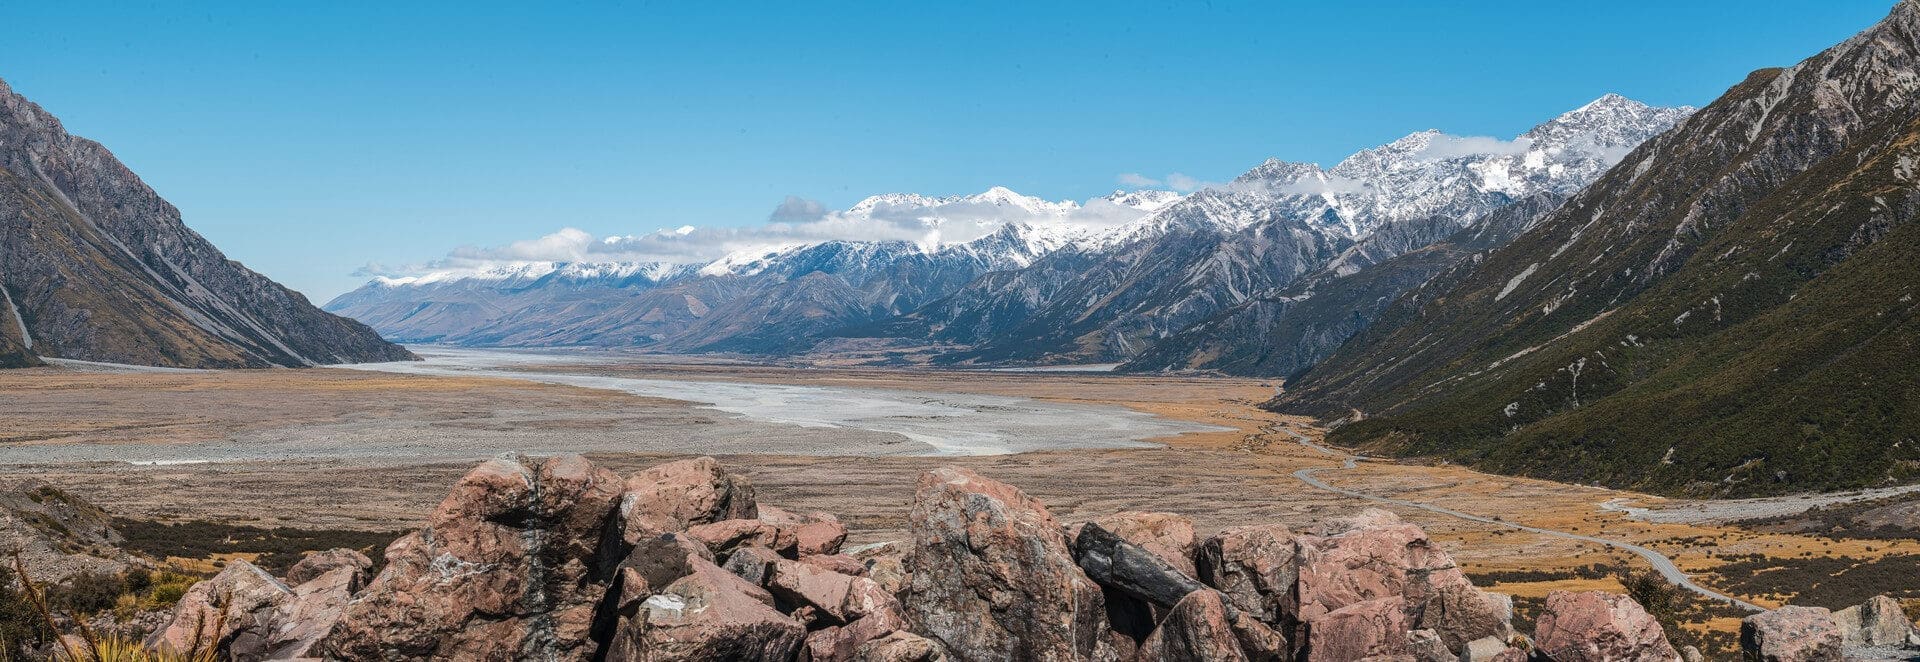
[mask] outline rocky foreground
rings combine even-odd
[[[953,467],[921,476],[910,516],[910,540],[843,549],[847,529],[831,514],[790,512],[756,502],[751,484],[706,458],[667,463],[624,477],[573,455],[543,460],[502,455],[464,475],[423,528],[392,543],[376,576],[367,557],[345,549],[312,554],[278,579],[241,560],[191,589],[147,644],[184,651],[212,644],[233,660],[320,658],[360,660],[1227,660],[1551,660],[1563,662],[1699,659],[1697,650],[1676,651],[1655,619],[1628,597],[1598,592],[1556,592],[1549,596],[1531,637],[1514,630],[1510,599],[1475,588],[1450,557],[1416,526],[1376,509],[1300,532],[1272,524],[1230,528],[1202,541],[1181,515],[1131,512],[1068,525],[1017,488]],[[1883,598],[1840,612],[1793,607],[1751,617],[1743,626],[1742,647],[1751,660],[1905,659],[1899,648],[1920,642],[1898,604]]]

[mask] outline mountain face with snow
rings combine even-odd
[[[1323,360],[1364,329],[1389,306],[1447,271],[1486,257],[1487,252],[1515,238],[1567,200],[1565,195],[1541,191],[1488,213],[1442,240],[1363,266],[1359,265],[1393,251],[1376,249],[1370,244],[1408,245],[1421,242],[1431,232],[1451,229],[1451,220],[1440,216],[1427,223],[1407,223],[1386,227],[1356,244],[1339,259],[1277,291],[1249,299],[1165,338],[1117,368],[1123,372],[1152,372],[1196,370],[1253,376],[1290,376]]]
[[[1312,164],[1268,160],[1226,185],[1197,192],[1080,249],[1058,251],[1020,271],[982,280],[912,315],[915,324],[893,326],[971,348],[942,357],[947,362],[1103,362],[1129,359],[1185,328],[1330,265],[1346,274],[1445,238],[1492,211],[1534,194],[1571,195],[1641,142],[1664,131],[1692,112],[1689,108],[1655,108],[1612,94],[1544,123],[1511,141],[1454,137],[1434,131],[1419,132],[1380,147],[1359,152],[1329,170]]]
[[[329,310],[361,319],[399,341],[512,346],[577,345],[638,346],[661,351],[783,353],[805,351],[813,340],[830,331],[908,312],[947,295],[987,273],[1022,269],[1063,247],[1091,241],[1181,198],[1167,191],[1119,192],[1083,203],[1044,200],[997,187],[979,194],[937,197],[914,194],[887,194],[870,197],[815,224],[876,226],[903,239],[875,241],[803,241],[736,251],[703,263],[526,262],[469,271],[443,271],[402,278],[380,278],[327,304]]]
[[[1698,496],[1741,496],[1909,483],[1920,474],[1920,385],[1912,368],[1920,354],[1920,125],[1920,0],[1902,0],[1881,23],[1792,67],[1757,70],[1679,126],[1634,150],[1618,165],[1502,248],[1440,275],[1383,310],[1372,325],[1295,380],[1271,408],[1352,420],[1332,434],[1335,441],[1375,452],[1444,457],[1501,472]]]
[[[360,323],[322,312],[300,295],[232,261],[182,222],[179,211],[160,197],[100,144],[68,134],[56,118],[0,81],[0,367],[34,366],[47,358],[191,368],[250,368],[399,360],[413,356]]]
[[[878,195],[786,230],[763,246],[740,249],[701,263],[516,263],[479,271],[448,271],[377,281],[332,301],[327,309],[367,321],[395,340],[483,345],[619,345],[673,352],[805,353],[826,337],[872,337],[951,348],[934,360],[951,363],[1057,363],[1119,361],[1138,356],[1162,340],[1255,298],[1275,294],[1305,275],[1325,272],[1340,277],[1442,240],[1514,201],[1538,194],[1571,195],[1640,142],[1684,118],[1691,109],[1655,108],[1610,94],[1510,140],[1460,138],[1429,130],[1354,155],[1331,168],[1270,159],[1225,185],[1183,195],[1160,191],[1119,192],[1082,203],[1042,200],[997,187],[975,195],[937,197],[907,193]],[[850,226],[889,239],[857,241],[819,237]]]

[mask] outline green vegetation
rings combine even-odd
[[[1297,380],[1273,407],[1337,418],[1355,406],[1374,415],[1330,434],[1333,443],[1388,453],[1437,456],[1505,473],[1693,496],[1746,496],[1807,490],[1876,487],[1920,479],[1920,371],[1920,285],[1920,195],[1906,173],[1911,152],[1920,144],[1920,123],[1904,117],[1861,129],[1845,148],[1776,185],[1741,191],[1710,177],[1729,168],[1714,136],[1688,136],[1660,145],[1664,164],[1638,180],[1611,173],[1579,200],[1469,272],[1444,275],[1399,303],[1339,353]],[[1580,231],[1608,235],[1577,242]]]
[[[117,635],[101,635],[86,625],[88,618],[112,608],[123,620],[137,611],[171,608],[197,578],[168,572],[157,575],[143,568],[133,568],[121,574],[81,573],[58,585],[41,585],[28,575],[23,561],[16,553],[9,567],[0,564],[0,662],[33,658],[36,650],[52,645],[55,659],[76,662],[213,662],[215,656],[212,644],[183,653],[152,650]]]
[[[1762,595],[1799,605],[1823,607],[1836,610],[1860,604],[1877,595],[1885,594],[1900,600],[1920,599],[1920,574],[1913,570],[1920,562],[1920,555],[1893,555],[1871,559],[1841,556],[1786,559],[1747,554],[1712,570],[1723,579],[1714,583],[1745,595]]]
[[[323,529],[268,528],[201,521],[173,523],[125,519],[115,519],[114,526],[126,539],[123,548],[158,559],[170,558],[205,559],[221,554],[258,554],[254,564],[276,575],[282,574],[307,553],[336,548],[354,549],[368,555],[378,567],[384,563],[384,549],[402,533]]]

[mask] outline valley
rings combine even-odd
[[[1596,540],[1640,547],[1666,557],[1701,587],[1770,608],[1793,598],[1718,570],[1758,558],[1787,570],[1816,556],[1871,568],[1878,559],[1920,558],[1920,542],[1803,536],[1728,523],[1739,515],[1722,510],[1714,518],[1629,516],[1620,505],[1685,513],[1692,503],[1608,489],[1485,474],[1456,466],[1355,458],[1325,447],[1311,420],[1259,410],[1275,384],[1255,379],[1134,375],[1078,371],[1010,372],[769,365],[578,353],[520,355],[522,362],[489,361],[484,374],[402,374],[361,370],[113,372],[50,367],[0,373],[0,386],[20,403],[0,416],[12,455],[0,456],[0,475],[33,476],[85,496],[118,516],[143,521],[207,521],[293,529],[401,530],[430,512],[441,492],[477,460],[510,447],[539,455],[582,450],[598,464],[625,472],[691,454],[708,454],[750,479],[766,499],[840,514],[857,544],[898,539],[915,478],[937,465],[963,466],[1017,484],[1070,518],[1123,510],[1169,511],[1188,515],[1203,533],[1241,522],[1272,522],[1301,527],[1370,506],[1383,506],[1426,529],[1472,573],[1525,602],[1559,588],[1619,587],[1589,567],[1646,562]],[[1183,433],[1127,448],[1088,446],[986,455],[943,454],[897,435],[845,425],[779,423],[682,400],[550,382],[558,374],[710,387],[688,390],[688,401],[719,386],[1007,399],[1030,407],[1117,408]],[[1695,624],[1703,632],[1730,633],[1737,623],[1737,609]],[[240,459],[212,462],[214,453],[181,463],[187,448],[213,448]],[[1920,597],[1920,585],[1875,584],[1897,596]],[[61,450],[111,447],[118,460]],[[1755,504],[1755,514],[1777,514],[1784,499]]]

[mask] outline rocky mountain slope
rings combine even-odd
[[[1489,212],[1538,193],[1568,194],[1584,185],[1638,142],[1667,128],[1692,109],[1664,109],[1609,94],[1509,141],[1460,138],[1429,130],[1356,154],[1333,168],[1272,160],[1229,183],[1184,196],[1152,191],[1117,193],[1082,205],[1041,200],[998,188],[972,196],[934,198],[911,194],[876,195],[835,216],[853,220],[877,219],[936,230],[952,218],[998,218],[999,231],[961,243],[831,241],[734,255],[697,267],[646,265],[517,264],[491,271],[379,280],[333,301],[327,309],[367,321],[393,339],[480,345],[622,344],[672,352],[803,353],[824,337],[876,337],[962,347],[940,359],[955,363],[1104,361],[1137,356],[1165,338],[1254,297],[1273,294],[1303,276],[1324,270],[1342,276],[1445,238]],[[1066,222],[1097,205],[1105,223],[1091,227]],[[608,280],[604,273],[645,274]]]
[[[1920,120],[1920,2],[1903,0],[1882,23],[1791,68],[1759,70],[1671,132],[1652,140],[1514,242],[1398,301],[1355,339],[1296,381],[1274,408],[1363,419],[1340,428],[1333,440],[1388,452],[1442,455],[1497,470],[1669,492],[1728,495],[1879,485],[1920,477],[1920,383],[1906,367],[1920,361],[1915,288],[1920,286],[1920,228],[1911,222],[1920,208]]]
[[[1330,265],[1301,278],[1277,292],[1250,299],[1157,342],[1118,368],[1127,372],[1182,370],[1208,370],[1238,375],[1287,376],[1305,369],[1330,355],[1402,295],[1464,261],[1484,259],[1486,252],[1505,244],[1563,203],[1565,195],[1543,191],[1486,214],[1446,239],[1394,255],[1392,249],[1379,252],[1392,256],[1368,266],[1355,266],[1373,258],[1367,254],[1378,241],[1400,241],[1384,230],[1358,243]],[[1453,229],[1452,219],[1441,217],[1422,224],[1421,229]]]
[[[945,357],[948,362],[1096,362],[1127,359],[1148,350],[1160,340],[1254,297],[1274,292],[1305,275],[1331,266],[1349,272],[1442,239],[1491,211],[1538,192],[1572,194],[1635,145],[1669,127],[1692,110],[1653,107],[1608,94],[1507,141],[1459,138],[1427,130],[1353,155],[1331,169],[1271,159],[1224,186],[1202,190],[1153,215],[1095,252],[1058,252],[1017,273],[983,281],[913,315],[934,339],[973,346]]]
[[[178,210],[165,202],[99,144],[66,134],[59,121],[0,81],[0,295],[0,367],[32,365],[41,357],[179,367],[263,367],[406,359],[412,356],[360,323],[319,311],[301,296],[230,260],[182,223]]]
[[[899,315],[951,293],[984,274],[1025,267],[1042,256],[1076,242],[1094,242],[1100,233],[1079,222],[1088,213],[1121,221],[1142,217],[1180,197],[1160,190],[1117,193],[1083,204],[1041,200],[996,187],[980,194],[937,198],[912,194],[875,195],[836,215],[849,223],[876,219],[931,231],[961,219],[998,226],[988,234],[960,242],[824,241],[734,253],[709,263],[688,265],[632,264],[526,263],[473,272],[436,272],[417,277],[378,280],[329,302],[327,309],[368,322],[389,338],[403,341],[506,346],[581,345],[637,346],[676,352],[724,351],[779,354],[804,351],[825,331]]]

